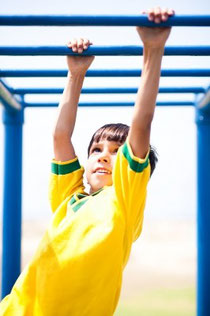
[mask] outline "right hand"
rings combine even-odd
[[[166,42],[169,36],[171,29],[171,27],[154,27],[156,28],[148,27],[137,27],[137,31],[144,45],[145,46],[153,48],[164,48]],[[175,11],[172,9],[161,9],[160,7],[156,7],[146,11],[141,12],[144,14],[147,14],[149,20],[155,22],[157,25],[162,22],[166,22],[169,18],[175,14]]]
[[[95,57],[95,56],[69,56],[68,54],[67,58],[67,62],[68,68],[71,74],[71,75],[80,74],[85,75],[86,72],[90,66],[93,61]],[[83,50],[85,50],[93,43],[88,40],[89,39],[85,39],[79,38],[81,39],[74,39],[68,42],[67,47],[71,48],[73,52],[77,53],[82,54]]]

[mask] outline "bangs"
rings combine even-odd
[[[96,131],[93,136],[90,142],[88,149],[88,156],[92,145],[94,142],[97,143],[101,141],[102,140],[114,141],[119,143],[120,145],[124,143],[128,135],[129,128],[130,127],[124,124],[119,123],[115,124],[108,124],[103,126]]]
[[[94,135],[93,143],[94,142],[98,143],[102,140],[115,141],[115,142],[124,143],[127,135],[125,135],[124,131],[123,131],[119,128],[115,128],[112,127],[108,128],[102,128],[97,131]]]

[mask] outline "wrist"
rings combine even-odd
[[[166,46],[155,46],[155,47],[151,45],[145,44],[144,47],[144,54],[155,55],[159,56],[163,56],[164,54],[164,47]]]
[[[77,80],[79,79],[84,80],[86,74],[86,70],[85,72],[75,72],[75,73],[70,71],[69,69],[68,74],[68,79],[75,80],[73,79]]]
[[[164,54],[164,47],[152,47],[144,46],[143,56],[144,64],[145,65],[155,64],[157,65],[161,64],[162,58]]]
[[[147,47],[144,46],[143,59],[143,68],[142,66],[143,73],[148,72],[152,72],[153,74],[157,73],[159,76],[162,60],[162,59],[164,52],[164,47],[155,48]]]

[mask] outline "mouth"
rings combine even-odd
[[[105,168],[97,168],[94,172],[94,173],[104,175],[110,175],[113,173],[111,171]]]

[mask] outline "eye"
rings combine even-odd
[[[101,149],[98,147],[93,147],[93,150],[92,148],[91,153],[94,153],[101,152]]]
[[[114,149],[113,153],[116,154],[118,151],[119,147],[118,147]]]

